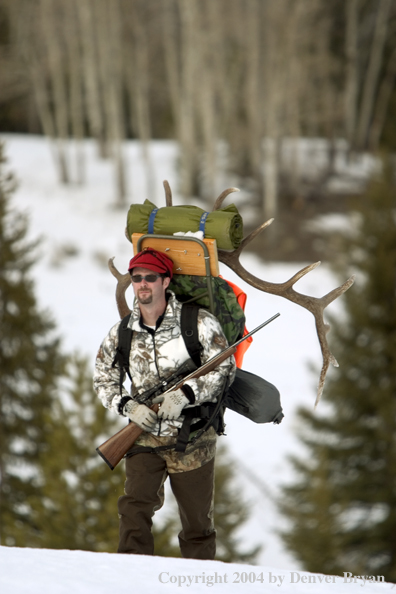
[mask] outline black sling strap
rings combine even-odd
[[[178,436],[175,448],[175,452],[185,452],[188,443],[191,430],[196,430],[201,428],[206,425],[205,420],[209,420],[216,408],[216,403],[208,403],[198,406],[184,409],[183,413],[184,417],[183,423]],[[192,426],[191,427],[193,418],[199,418],[202,419]]]
[[[131,348],[133,330],[128,326],[131,315],[131,313],[124,317],[121,321],[118,332],[118,344],[115,356],[112,363],[112,367],[114,368],[118,362],[120,369],[120,393],[122,396],[122,387],[124,379],[126,373],[132,382],[129,366],[129,355]]]
[[[197,305],[187,304],[183,304],[181,314],[181,332],[188,352],[191,358],[197,367],[201,367],[201,361],[200,354],[202,350],[202,346],[199,341],[198,330],[198,314],[199,308]]]

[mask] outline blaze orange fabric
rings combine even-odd
[[[254,338],[250,337],[238,345],[238,346],[236,351],[234,355],[237,367],[241,368],[243,363],[243,359],[246,352],[250,346]],[[247,297],[246,293],[235,284],[228,280],[224,278],[229,285],[232,289],[237,299],[238,303],[244,311],[245,308]],[[244,336],[249,333],[245,325],[243,336]],[[223,278],[220,274],[219,277]]]

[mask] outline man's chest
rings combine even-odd
[[[184,340],[178,328],[172,331],[166,332],[156,332],[152,334],[148,332],[133,332],[130,355],[130,368],[134,386],[139,392],[142,388],[147,389],[153,387],[160,379],[165,379],[174,373],[189,357]]]

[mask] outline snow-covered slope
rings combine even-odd
[[[30,237],[42,236],[41,258],[34,270],[40,303],[51,308],[68,351],[76,349],[88,355],[93,364],[96,351],[103,337],[118,318],[114,297],[115,282],[105,264],[108,257],[115,256],[115,263],[123,273],[131,256],[131,246],[124,236],[126,210],[113,209],[113,181],[110,165],[96,159],[94,145],[86,142],[87,184],[82,187],[63,187],[58,184],[49,146],[44,138],[12,135],[3,135],[10,166],[20,183],[14,199],[14,206],[30,215]],[[286,553],[274,531],[283,524],[274,505],[280,483],[291,478],[286,456],[300,447],[294,436],[296,407],[304,404],[313,407],[321,362],[321,356],[312,316],[305,310],[283,299],[262,293],[247,285],[227,269],[222,269],[223,275],[245,289],[248,296],[246,312],[249,330],[278,311],[281,317],[257,334],[245,358],[245,369],[261,375],[276,385],[281,393],[285,417],[281,425],[256,425],[229,411],[226,418],[228,435],[219,440],[227,445],[231,461],[235,461],[240,486],[251,506],[251,517],[240,533],[241,542],[247,549],[259,543],[264,547],[258,562],[262,565],[298,571],[298,563]],[[156,197],[146,195],[144,172],[138,145],[132,141],[127,148],[130,171],[129,186],[132,202],[141,202],[148,197],[159,205],[164,204],[162,180],[168,178],[173,188],[177,204],[176,146],[169,142],[154,142],[151,148],[155,165]],[[245,254],[242,260],[247,269],[263,279],[276,282],[289,279],[298,268],[295,264],[266,264],[253,255]],[[338,284],[326,267],[320,267],[298,283],[297,290],[314,295],[323,295]],[[123,574],[122,562],[111,556],[80,556],[76,553],[65,557],[67,565],[74,558],[83,567],[85,558],[88,567],[93,558],[102,559],[104,564],[115,562],[118,574]],[[139,577],[138,562],[128,561],[124,576],[131,575],[132,567]],[[46,552],[56,568],[59,553]],[[158,571],[167,569],[169,560],[159,560]],[[232,197],[237,206],[243,203],[243,193]],[[31,552],[28,558],[31,566],[39,552]],[[334,313],[340,306],[336,303],[329,308]],[[314,365],[315,373],[309,371],[308,363]],[[41,571],[47,563],[40,560]],[[147,560],[147,572],[151,572]]]
[[[328,576],[297,571],[278,570],[267,566],[263,567],[222,563],[217,561],[202,561],[155,557],[57,550],[29,549],[0,547],[0,590],[2,594],[155,594],[179,591],[196,592],[208,592],[207,588],[213,587],[216,593],[243,592],[267,594],[278,592],[285,594],[356,594],[364,587],[364,594],[377,594],[390,592],[394,584],[382,582],[380,576],[363,576],[359,578],[346,572],[343,576]]]

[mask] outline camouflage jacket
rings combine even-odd
[[[189,357],[180,328],[181,304],[176,298],[173,292],[169,291],[170,295],[162,322],[154,332],[150,333],[141,323],[140,309],[136,301],[129,323],[133,333],[130,355],[130,369],[132,380],[130,395],[124,386],[120,395],[120,371],[118,366],[112,367],[118,343],[118,329],[120,322],[115,325],[101,344],[97,355],[94,376],[94,387],[104,406],[120,414],[119,405],[122,397],[129,396],[137,400],[140,394],[159,384],[163,380],[172,375]],[[216,402],[222,390],[227,376],[232,382],[235,372],[235,363],[233,355],[219,365],[216,369],[202,377],[185,382],[194,390],[195,403],[186,406],[195,406],[205,402]],[[206,310],[200,308],[198,316],[198,330],[199,340],[203,348],[201,359],[203,363],[214,356],[228,345],[218,320]],[[174,436],[182,425],[183,414],[180,418],[169,423],[165,421],[157,424],[152,433],[158,436]]]

